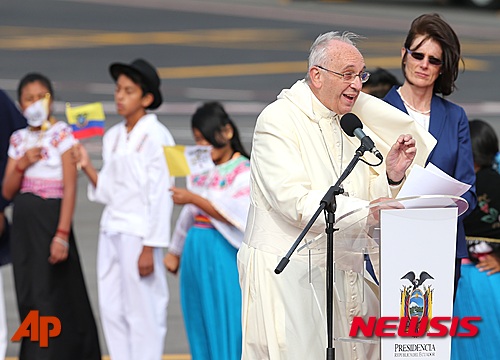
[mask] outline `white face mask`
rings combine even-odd
[[[26,118],[29,126],[34,127],[41,127],[46,120],[47,122],[48,116],[48,106],[47,101],[45,98],[37,101],[29,106],[25,109],[23,114]]]

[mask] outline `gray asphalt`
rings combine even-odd
[[[144,57],[160,68],[165,103],[157,112],[178,143],[192,144],[188,117],[203,100],[221,100],[240,128],[244,142],[249,147],[256,116],[282,89],[290,86],[304,75],[308,48],[312,40],[320,33],[331,30],[350,30],[368,37],[360,46],[369,67],[383,66],[401,78],[398,57],[401,44],[412,19],[423,12],[439,12],[452,24],[462,41],[466,71],[460,74],[457,91],[449,98],[465,107],[470,118],[482,118],[491,123],[500,135],[500,99],[495,75],[500,66],[500,13],[437,5],[430,1],[390,1],[356,0],[344,2],[325,2],[272,0],[26,0],[3,0],[0,4],[0,86],[14,97],[18,79],[31,70],[47,74],[56,84],[56,116],[63,120],[65,103],[104,102],[108,128],[119,120],[114,111],[113,100],[113,85],[106,68],[113,61],[129,62],[138,57]],[[99,323],[95,264],[98,228],[102,207],[86,199],[86,179],[81,175],[79,179],[79,193],[74,223],[82,262],[95,317]],[[184,359],[189,352],[179,303],[178,278],[168,275],[171,297],[168,313],[168,333],[164,348],[169,359]],[[8,315],[8,332],[11,337],[19,324],[15,302],[10,265],[1,269]],[[100,139],[94,139],[85,143],[95,162],[100,163]],[[18,344],[9,343],[8,356],[17,356]],[[105,342],[100,332],[103,352],[107,353]],[[172,223],[176,220],[180,208],[176,208]],[[234,64],[241,66],[232,74]],[[259,65],[257,70],[250,65]]]

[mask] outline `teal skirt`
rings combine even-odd
[[[498,345],[498,339],[500,339],[500,272],[489,276],[485,272],[481,272],[472,264],[463,264],[461,268],[461,276],[454,305],[454,316],[461,318],[467,316],[481,316],[483,321],[471,323],[479,327],[479,333],[474,337],[460,337],[456,336],[452,338],[452,354],[451,359],[455,360],[494,359],[500,359],[500,349]],[[466,331],[460,328],[461,333]]]
[[[181,302],[186,331],[193,360],[239,360],[241,356],[241,293],[237,268],[237,251],[215,228],[192,227],[187,234],[180,267],[180,286]]]

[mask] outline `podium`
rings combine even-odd
[[[395,318],[452,317],[457,217],[467,210],[468,204],[463,198],[452,196],[428,195],[389,200],[357,209],[339,217],[335,223],[334,246],[334,330],[333,335],[337,359],[389,359],[405,357],[426,357],[435,360],[450,359],[451,337],[431,337],[426,334],[434,330],[427,325],[425,334],[419,337],[398,335],[400,324]],[[325,315],[325,283],[323,277],[311,276],[320,268],[324,268],[327,262],[317,263],[318,254],[325,254],[326,260],[327,244],[325,233],[311,239],[306,237],[297,250],[297,255],[317,260],[309,260],[310,284],[321,313]],[[355,335],[349,335],[354,322],[362,327],[368,335],[358,329]],[[374,271],[370,274],[366,267],[371,263]]]

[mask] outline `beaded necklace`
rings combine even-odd
[[[431,110],[422,111],[415,108],[407,101],[406,101],[401,92],[399,88],[398,91],[398,92],[402,100],[405,105],[406,106],[413,111],[419,113],[423,115],[427,115],[430,114]]]

